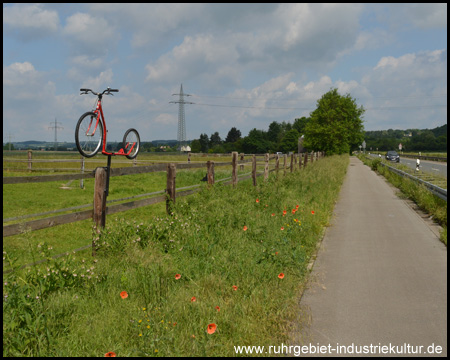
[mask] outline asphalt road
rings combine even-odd
[[[299,326],[292,334],[290,342],[292,346],[309,346],[315,354],[301,354],[311,356],[353,356],[342,352],[347,352],[363,351],[363,356],[447,356],[447,249],[422,218],[403,201],[396,196],[392,187],[355,157],[351,157],[347,174],[334,213],[331,226],[327,229],[311,273],[311,280],[300,301]],[[317,354],[321,345],[325,353]]]
[[[447,178],[447,163],[434,161],[422,160],[420,162],[420,171]],[[413,169],[417,168],[416,167],[416,159],[408,158],[400,156],[400,163],[408,166]],[[375,154],[369,154],[372,156],[378,156]]]

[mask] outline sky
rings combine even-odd
[[[109,87],[120,89],[116,95],[104,97],[103,106],[110,141],[120,141],[128,127],[137,129],[142,141],[177,139],[179,104],[181,83],[187,104],[184,105],[187,140],[199,139],[201,133],[210,136],[217,131],[223,141],[233,126],[245,136],[254,128],[267,131],[272,121],[293,123],[295,118],[308,117],[324,94],[336,87],[341,95],[348,94],[367,110],[363,117],[365,130],[410,129],[430,129],[447,124],[447,4],[313,4],[279,3],[245,4],[240,3],[94,4],[9,4],[3,4],[3,142],[35,140],[53,142],[56,120],[58,142],[74,142],[75,126],[81,115],[95,107],[95,95],[80,95],[79,88],[89,88],[97,92]]]

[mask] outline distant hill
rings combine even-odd
[[[442,126],[431,129],[421,129],[393,130],[393,129],[373,131],[365,131],[366,150],[374,150],[378,149],[380,151],[397,150],[399,148],[399,144],[402,144],[402,151],[428,151],[447,152],[447,124],[442,125]]]

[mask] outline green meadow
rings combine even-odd
[[[288,342],[289,334],[298,318],[298,300],[308,275],[307,267],[328,224],[350,160],[344,155],[326,157],[292,173],[271,172],[267,181],[259,176],[256,188],[250,179],[241,181],[234,187],[218,182],[213,186],[202,183],[199,193],[177,198],[171,215],[166,214],[163,203],[108,216],[105,229],[98,235],[92,235],[92,221],[85,221],[21,234],[4,239],[3,265],[16,270],[3,274],[3,356],[103,356],[107,355],[126,356],[236,356],[234,347],[247,345],[270,346]],[[23,215],[92,202],[93,180],[85,180],[85,189],[64,190],[63,205],[60,196],[51,196],[56,184],[47,183],[4,186],[4,218]],[[109,200],[165,189],[165,172],[111,178]],[[177,187],[192,185],[205,175],[206,169],[177,172]],[[95,259],[88,250],[53,259],[52,256],[90,243],[93,238],[99,248]],[[30,193],[28,203],[22,207],[11,201],[22,192]],[[43,258],[48,260],[43,264],[21,269],[20,265]],[[230,176],[229,169],[216,168],[216,180]]]

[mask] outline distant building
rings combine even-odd
[[[191,152],[191,147],[189,146],[181,146],[180,151],[183,152]]]

